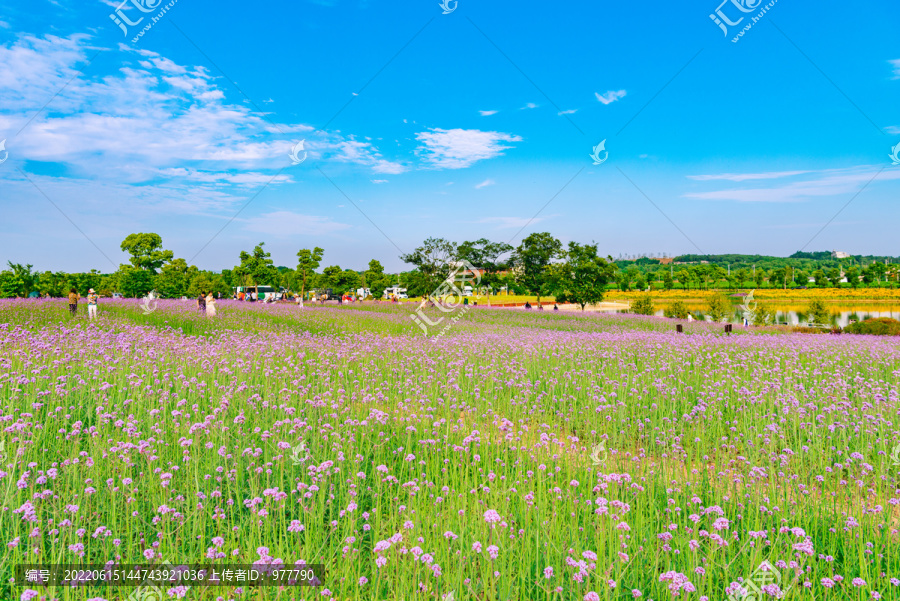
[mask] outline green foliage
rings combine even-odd
[[[758,326],[768,325],[775,322],[775,315],[772,310],[764,305],[759,305],[755,310],[753,317],[753,325]]]
[[[597,255],[597,244],[588,244],[582,245],[571,241],[565,256],[565,262],[553,265],[550,271],[550,281],[558,302],[573,302],[579,304],[583,311],[586,304],[593,304],[602,302],[607,283],[615,276],[615,266],[611,263],[612,258],[608,256],[609,262]]]
[[[809,324],[826,324],[830,323],[831,314],[825,302],[817,299],[810,302],[806,311]]]
[[[127,297],[138,298],[144,296],[153,289],[154,281],[153,273],[148,270],[139,268],[129,265],[121,265],[117,273],[118,279],[118,291]]]
[[[316,247],[312,250],[306,249],[300,249],[297,254],[298,260],[297,275],[300,280],[301,297],[305,292],[307,283],[310,282],[316,269],[319,267],[324,251],[321,247]]]
[[[12,271],[5,270],[0,273],[0,297],[5,298],[12,298],[23,295],[22,292],[25,286],[23,280]]]
[[[134,233],[127,236],[121,244],[121,250],[132,255],[130,260],[132,267],[151,271],[155,273],[164,263],[173,259],[173,251],[162,250],[162,238],[156,233]]]
[[[452,266],[451,263],[457,259],[457,244],[442,238],[428,237],[421,246],[416,248],[413,252],[401,255],[400,259],[406,263],[414,265],[423,278],[420,284],[425,288],[432,290],[449,277]]]
[[[37,274],[33,273],[31,264],[25,265],[14,263],[8,260],[8,266],[15,277],[20,283],[14,296],[20,296],[25,297],[36,288]]]
[[[232,293],[231,287],[227,284],[222,276],[211,272],[203,271],[196,274],[191,280],[187,290],[186,295],[190,297],[195,297],[201,293],[220,293],[224,296],[229,297]]]
[[[671,271],[665,271],[663,278],[663,285],[666,291],[671,290],[674,286],[674,281],[670,272]]]
[[[163,298],[180,298],[188,293],[188,288],[192,279],[196,276],[199,271],[195,266],[188,266],[184,259],[178,258],[164,265],[154,281],[154,287],[159,296]]]
[[[532,233],[524,239],[514,253],[511,260],[516,272],[517,282],[521,285],[531,294],[537,295],[539,299],[550,279],[549,267],[553,259],[562,258],[566,254],[562,249],[562,243],[548,232]],[[596,245],[593,253],[596,257]]]
[[[632,302],[630,308],[632,313],[644,315],[653,315],[655,312],[655,308],[650,294],[640,295],[640,297]]]
[[[263,251],[264,242],[260,242],[253,250],[252,254],[242,251],[239,256],[241,264],[235,267],[234,272],[238,274],[245,285],[275,285],[278,278],[278,273],[270,256],[270,253]]]
[[[844,328],[843,331],[854,334],[900,336],[900,321],[894,319],[881,317],[883,318],[874,318],[851,324]]]
[[[667,306],[664,310],[664,317],[670,318],[687,319],[689,313],[685,304],[681,300],[676,300]]]
[[[474,267],[491,272],[500,270],[503,266],[500,262],[499,257],[513,250],[512,246],[506,243],[500,242],[492,242],[484,238],[473,241],[466,241],[460,244],[457,249],[457,259],[467,261]]]
[[[706,312],[707,315],[717,322],[722,320],[731,315],[732,311],[732,307],[730,299],[726,296],[722,294],[715,294],[710,297],[707,303]]]

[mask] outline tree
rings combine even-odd
[[[840,270],[836,268],[830,268],[827,273],[827,277],[833,287],[838,288],[840,287],[841,280],[842,278]]]
[[[858,288],[859,284],[859,271],[856,266],[851,266],[846,273],[846,277],[851,287],[854,289]]]
[[[755,270],[756,272],[755,278],[756,284],[758,288],[762,288],[765,278],[765,274],[764,270],[760,268]]]
[[[160,273],[155,278],[154,285],[156,292],[163,298],[178,298],[187,294],[191,279],[188,274],[190,269],[194,271],[198,271],[196,267],[189,267],[184,259],[178,258],[162,266]]]
[[[539,302],[543,288],[548,284],[548,269],[552,259],[563,257],[562,243],[547,232],[531,234],[523,240],[512,256],[512,263],[516,268],[519,283],[531,294],[535,294]],[[596,245],[593,250],[596,256]]]
[[[670,272],[666,271],[663,277],[663,285],[666,291],[673,289],[674,282]]]
[[[137,269],[149,270],[154,273],[166,262],[172,260],[174,255],[172,251],[162,249],[162,239],[157,233],[132,233],[121,244],[121,250],[131,254],[130,264]]]
[[[373,259],[368,263],[368,268],[363,274],[364,286],[370,289],[376,297],[380,296],[381,291],[389,285],[391,277],[384,274],[384,268],[378,260]]]
[[[718,288],[717,287],[718,282],[726,278],[727,274],[727,270],[718,265],[713,265],[708,269],[709,276],[714,288]]]
[[[27,265],[15,264],[8,260],[8,266],[17,279],[22,282],[18,289],[16,296],[20,296],[25,297],[35,289],[35,285],[37,281],[37,274],[32,272],[33,265],[29,264]]]
[[[685,290],[689,289],[690,273],[687,268],[683,268],[679,270],[678,278],[680,283]]]
[[[831,319],[831,314],[827,306],[823,301],[817,299],[810,302],[807,309],[807,320],[810,325],[826,325],[830,323]]]
[[[495,274],[505,267],[499,258],[513,250],[511,245],[501,242],[491,242],[483,237],[473,242],[467,241],[459,245],[457,249],[457,259],[469,262],[471,266],[483,270],[482,281],[484,285],[498,283],[500,278]]]
[[[297,274],[300,280],[301,286],[300,294],[303,298],[305,291],[307,282],[312,276],[320,264],[324,251],[321,247],[316,247],[312,250],[306,249],[300,249],[297,254],[298,259]]]
[[[649,293],[642,295],[631,304],[630,308],[633,313],[643,315],[654,315],[655,310],[651,295]]]
[[[685,304],[681,300],[676,300],[668,305],[664,310],[664,316],[668,318],[672,318],[687,319],[688,315],[688,310]]]
[[[270,256],[270,253],[263,251],[264,242],[260,242],[253,250],[252,254],[242,251],[239,256],[241,264],[234,269],[248,285],[267,285],[276,283],[278,273]]]
[[[117,273],[118,285],[118,290],[127,297],[138,298],[144,296],[153,289],[154,279],[153,272],[148,269],[144,269],[131,265],[123,264]]]
[[[344,270],[339,266],[335,265],[336,266],[329,266],[324,268],[322,274],[322,281],[325,287],[335,289],[335,290],[339,289],[341,278]]]
[[[813,276],[815,283],[817,287],[824,287],[828,286],[828,281],[825,273],[822,269],[818,269],[813,272]]]
[[[400,258],[403,262],[414,265],[424,277],[423,285],[429,289],[435,289],[449,277],[453,264],[457,259],[457,249],[456,244],[445,239],[429,237],[424,241],[423,245],[417,248],[411,253],[401,255]]]
[[[614,278],[616,268],[612,263],[612,257],[608,257],[608,261],[598,256],[596,244],[587,244],[583,245],[570,241],[564,262],[552,265],[550,281],[559,302],[573,302],[580,305],[583,311],[586,304],[594,304],[602,301],[607,283]]]
[[[0,273],[0,297],[5,298],[12,298],[22,296],[22,291],[24,288],[24,282],[14,271],[5,270]]]
[[[715,294],[709,298],[707,306],[707,314],[716,322],[721,321],[729,315],[731,311],[731,304],[729,298],[721,294]]]
[[[224,295],[228,295],[232,292],[230,287],[221,275],[205,271],[197,271],[193,276],[187,289],[187,296],[195,297],[202,293],[206,294],[219,292]]]

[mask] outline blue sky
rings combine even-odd
[[[460,241],[482,237],[514,244],[533,231],[550,231],[564,241],[597,242],[602,253],[757,253],[786,255],[802,248],[896,255],[900,170],[888,156],[900,140],[900,8],[885,0],[826,7],[779,0],[734,43],[733,37],[768,5],[753,0],[653,4],[594,2],[562,8],[539,2],[496,3],[450,2],[444,15],[438,0],[410,3],[328,0],[265,3],[177,1],[140,39],[132,39],[167,3],[158,0],[5,0],[0,11],[0,133],[9,156],[0,166],[0,258],[45,269],[110,271],[125,258],[118,245],[129,232],[157,231],[167,247],[204,269],[234,266],[239,251],[264,240],[277,264],[295,266],[297,248],[324,247],[325,263],[359,270],[375,257],[393,271],[403,266],[397,257],[431,235]],[[125,35],[109,16],[118,10],[136,25]],[[734,23],[727,37],[709,16],[718,10]],[[294,166],[288,154],[303,139],[307,159]],[[596,166],[588,155],[604,139],[607,160]]]

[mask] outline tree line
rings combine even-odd
[[[162,238],[156,233],[132,233],[121,242],[121,250],[130,255],[129,261],[107,275],[96,270],[85,273],[33,272],[32,266],[8,262],[8,268],[0,273],[0,297],[22,297],[32,295],[65,296],[71,288],[84,295],[90,287],[107,296],[117,291],[127,297],[141,297],[153,291],[163,298],[193,297],[204,291],[231,295],[235,286],[267,285],[284,288],[304,296],[311,289],[331,288],[337,294],[368,287],[376,297],[386,288],[394,285],[407,288],[409,296],[429,295],[463,263],[477,268],[481,286],[539,297],[553,295],[560,301],[584,304],[599,302],[607,290],[758,288],[897,286],[898,264],[858,257],[835,261],[829,253],[800,253],[788,258],[747,255],[684,255],[664,264],[661,260],[644,257],[630,261],[600,257],[596,244],[563,243],[547,231],[528,235],[517,247],[483,238],[458,243],[442,238],[429,237],[413,251],[399,256],[412,269],[398,274],[387,274],[378,259],[371,259],[365,271],[346,269],[334,264],[320,269],[324,248],[298,249],[296,267],[276,266],[262,241],[250,251],[240,251],[237,266],[217,272],[200,269],[163,248]]]

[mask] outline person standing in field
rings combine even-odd
[[[72,317],[75,317],[77,313],[77,307],[79,296],[76,291],[74,287],[70,289],[68,297],[68,304],[70,313]]]
[[[205,309],[207,317],[216,317],[216,301],[211,292],[206,296]]]
[[[94,289],[90,288],[88,294],[87,298],[88,308],[88,316],[91,320],[97,317],[98,309],[99,295],[96,294]]]
[[[198,311],[202,313],[206,312],[206,298],[203,292],[201,291],[197,299],[197,303]]]

